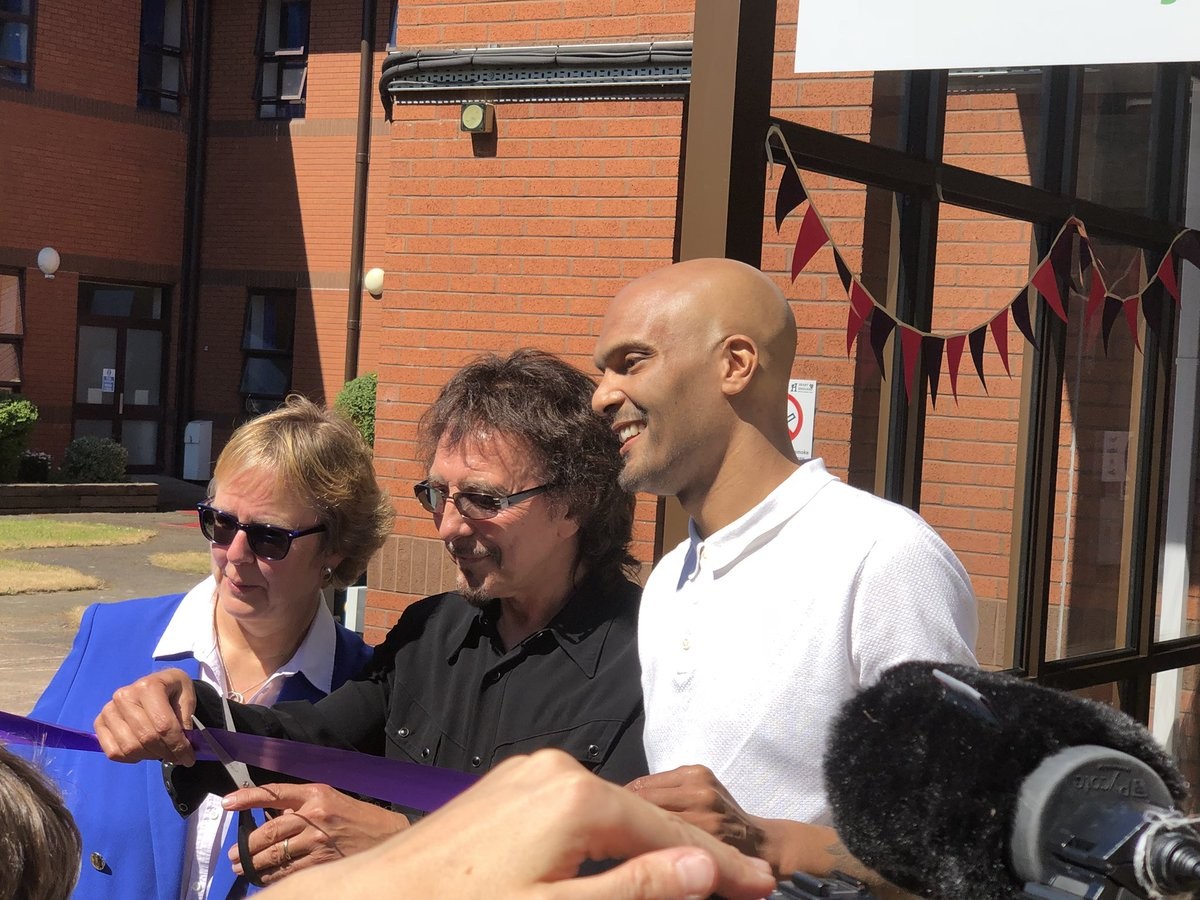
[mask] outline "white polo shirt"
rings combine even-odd
[[[754,509],[703,541],[689,522],[689,537],[656,564],[643,593],[639,624],[639,651],[646,710],[645,744],[651,773],[695,763],[708,766],[742,807],[753,815],[827,824],[829,820],[821,764],[831,719],[843,703],[897,662],[920,659],[975,665],[976,605],[969,578],[954,554],[924,520],[910,510],[839,482],[818,458],[804,464]]]

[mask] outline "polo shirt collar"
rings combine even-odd
[[[805,462],[758,504],[733,522],[704,539],[697,532],[694,520],[688,521],[689,543],[682,574],[686,578],[692,577],[703,568],[709,568],[716,577],[766,543],[826,485],[836,480],[827,470],[822,459],[816,458]]]
[[[216,582],[212,575],[189,591],[180,603],[153,651],[153,659],[160,660],[191,656],[218,672],[219,658],[213,616]],[[314,687],[325,693],[331,692],[336,644],[336,625],[326,603],[320,599],[316,615],[297,651],[276,672],[286,676],[301,675]]]

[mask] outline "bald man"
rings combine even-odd
[[[602,375],[592,406],[609,417],[622,443],[622,487],[676,497],[690,517],[688,538],[656,564],[645,588],[639,619],[639,651],[646,708],[645,742],[651,775],[629,785],[639,794],[772,864],[779,875],[800,869],[820,874],[848,864],[831,830],[821,768],[829,722],[842,704],[895,663],[915,658],[973,664],[977,614],[969,577],[948,547],[917,514],[845,484],[829,473],[820,459],[797,462],[787,433],[785,397],[795,355],[796,325],[789,305],[773,281],[751,266],[725,259],[699,259],[655,271],[626,286],[609,305],[594,359]]]

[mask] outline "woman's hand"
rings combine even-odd
[[[195,762],[195,754],[183,730],[190,727],[197,703],[192,679],[180,669],[167,669],[146,676],[116,691],[111,701],[104,706],[94,724],[95,732],[106,755],[115,761],[131,763],[149,759],[154,759],[190,766]]]
[[[253,865],[264,884],[273,883],[301,869],[339,859],[370,848],[408,827],[408,821],[403,815],[353,798],[324,784],[270,784],[236,791],[223,798],[223,808],[232,811],[256,808],[279,810],[280,814],[252,832],[248,840]],[[240,875],[244,872],[236,845],[229,854],[235,872]]]

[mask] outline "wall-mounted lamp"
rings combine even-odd
[[[385,273],[383,269],[377,267],[371,269],[364,274],[362,283],[365,290],[374,297],[378,298],[382,293],[384,285]]]
[[[460,131],[475,133],[489,133],[493,131],[494,125],[494,109],[493,104],[479,101],[462,102],[460,109]]]
[[[47,246],[38,253],[37,260],[37,264],[39,269],[47,279],[53,279],[61,263],[60,254],[52,247]]]

